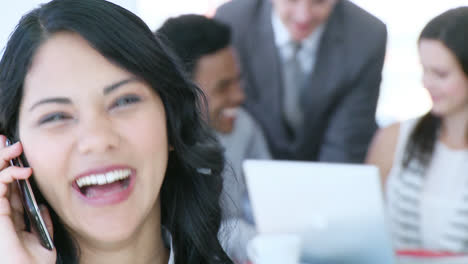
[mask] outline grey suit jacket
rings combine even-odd
[[[387,34],[385,25],[375,17],[347,0],[339,0],[328,20],[320,43],[314,72],[310,75],[301,100],[304,107],[304,128],[292,139],[284,121],[282,107],[282,81],[279,54],[275,44],[271,20],[272,8],[270,0],[234,0],[223,5],[217,10],[216,18],[230,25],[233,29],[233,43],[237,50],[246,82],[246,97],[245,107],[257,120],[265,132],[270,149],[274,158],[283,159],[341,162],[362,162],[367,151],[368,145],[376,129],[375,114],[386,47]]]

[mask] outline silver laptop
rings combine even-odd
[[[257,229],[260,233],[299,233],[303,239],[303,249],[302,260],[308,263],[319,264],[394,264],[394,257],[388,227],[386,223],[381,183],[377,167],[367,165],[356,165],[329,163],[259,160],[246,160],[243,164],[250,200]]]

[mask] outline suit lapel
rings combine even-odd
[[[251,74],[248,79],[255,84],[249,89],[256,89],[249,95],[253,98],[248,98],[250,109],[256,112],[256,116],[262,124],[265,131],[270,131],[274,146],[283,150],[288,149],[290,145],[290,136],[284,124],[282,108],[283,103],[282,98],[282,74],[279,54],[275,44],[273,28],[271,21],[272,7],[270,1],[266,0],[259,5],[251,28],[246,35],[246,47],[245,54],[248,54],[245,65],[253,68],[247,69]]]
[[[316,63],[314,72],[309,77],[301,97],[301,103],[304,108],[305,120],[305,128],[299,136],[298,144],[303,146],[303,142],[318,135],[316,133],[322,133],[326,125],[326,120],[330,106],[334,104],[334,99],[340,87],[339,83],[343,80],[343,76],[345,67],[343,61],[346,56],[343,38],[344,31],[341,10],[341,5],[338,3],[329,19],[322,37],[317,55]]]
[[[281,105],[280,101],[282,84],[281,73],[278,51],[275,45],[273,29],[271,23],[271,5],[269,1],[263,1],[259,8],[254,26],[247,37],[248,39],[248,50],[250,63],[252,66],[253,77],[258,96],[257,100],[265,102],[269,102],[269,105]]]

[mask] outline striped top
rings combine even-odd
[[[436,143],[431,163],[423,175],[419,173],[421,169],[416,162],[412,162],[408,169],[402,170],[402,162],[407,141],[410,134],[419,119],[402,122],[393,165],[388,177],[386,188],[386,199],[395,250],[421,249],[428,250],[438,250],[454,252],[468,252],[468,150],[454,150],[449,148],[441,142]]]

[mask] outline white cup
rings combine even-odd
[[[301,239],[299,235],[291,234],[259,234],[247,243],[247,253],[250,260],[255,264],[298,264],[299,262],[301,250]]]

